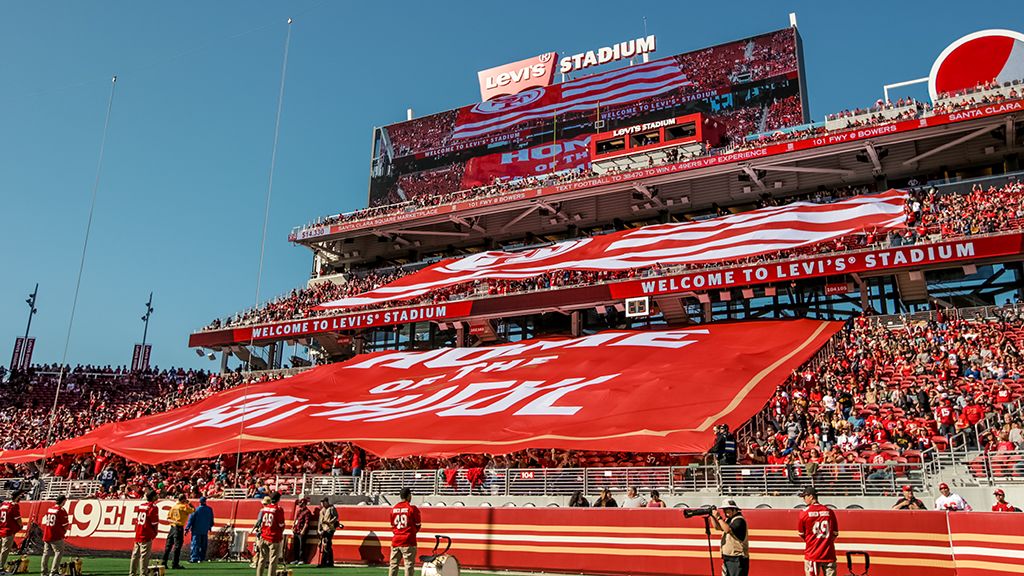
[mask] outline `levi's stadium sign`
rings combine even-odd
[[[561,74],[568,74],[579,70],[651,53],[656,50],[656,38],[654,34],[631,40],[562,58],[559,65]]]
[[[567,74],[588,68],[648,54],[656,50],[656,35],[648,35],[643,37],[622,42],[558,59],[555,52],[544,53],[535,57],[484,70],[478,73],[482,101],[487,101],[497,97],[517,94],[531,88],[547,86],[553,83],[556,62],[560,73]]]
[[[527,59],[478,72],[482,102],[499,96],[516,94],[530,88],[546,86],[552,83],[557,54],[552,52]]]

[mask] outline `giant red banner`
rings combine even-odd
[[[673,452],[706,452],[712,441],[712,426],[722,422],[738,428],[763,407],[785,377],[817,351],[840,327],[842,323],[797,320],[736,323],[667,331],[609,331],[575,339],[526,341],[496,347],[443,349],[421,352],[382,352],[314,369],[284,380],[228,390],[196,404],[149,417],[105,425],[83,436],[51,446],[50,455],[97,446],[135,461],[151,463],[207,457],[227,452],[267,450],[319,442],[350,441],[384,457],[473,453],[504,453],[530,448],[558,448],[609,451]]]
[[[371,229],[438,215],[456,213],[478,208],[561,194],[569,192],[718,166],[760,159],[798,151],[852,142],[977,119],[1024,111],[1024,99],[995,104],[989,104],[970,109],[836,132],[820,136],[758,147],[736,152],[701,157],[687,161],[653,167],[635,171],[589,178],[537,188],[514,191],[499,195],[471,199],[451,204],[437,206],[318,227],[314,230],[301,233],[302,240],[357,230]],[[300,239],[300,233],[290,239]]]

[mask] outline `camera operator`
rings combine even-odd
[[[724,576],[747,576],[749,569],[749,549],[747,523],[734,499],[725,499],[718,509],[721,513],[722,517],[712,511],[710,518],[716,530],[723,532],[721,540],[721,552]]]

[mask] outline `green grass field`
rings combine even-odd
[[[229,575],[252,574],[256,571],[249,567],[248,563],[238,562],[210,562],[199,564],[184,563],[184,570],[170,570],[166,573],[171,576],[198,575]],[[91,558],[83,557],[83,568],[85,576],[127,576],[129,567],[129,558]],[[310,566],[289,566],[298,575],[302,575],[371,576],[385,576],[388,570],[382,567],[347,566],[328,569],[321,569]],[[39,574],[39,556],[31,556],[28,574],[33,575]],[[65,561],[72,560],[74,556],[65,556]]]

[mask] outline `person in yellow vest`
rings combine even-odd
[[[184,538],[184,529],[189,516],[195,511],[183,493],[177,496],[177,503],[171,507],[168,513],[168,519],[169,529],[163,554],[163,566],[175,569],[182,569],[180,562],[180,556]],[[168,558],[172,559],[172,564],[168,565]]]
[[[749,570],[749,549],[747,523],[734,499],[725,499],[718,509],[721,513],[721,517],[713,512],[710,517],[716,530],[723,532],[721,540],[721,552],[724,576],[748,576]]]

